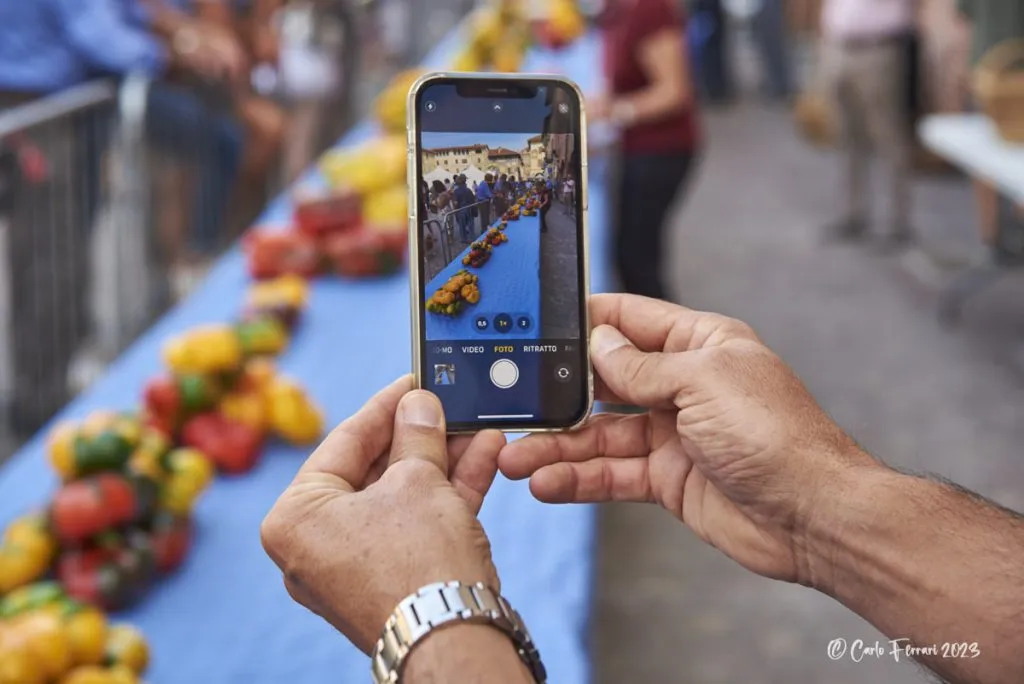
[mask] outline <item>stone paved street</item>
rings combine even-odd
[[[876,256],[865,247],[823,246],[817,230],[834,216],[839,164],[832,156],[812,151],[795,138],[786,111],[747,103],[708,115],[709,150],[687,204],[673,224],[673,282],[677,297],[686,304],[743,318],[799,373],[827,410],[869,450],[894,465],[944,475],[1020,511],[1024,507],[1024,376],[1012,361],[1024,339],[1024,281],[1019,275],[999,283],[969,304],[960,328],[946,329],[936,321],[937,290],[905,266],[915,260]],[[833,637],[882,639],[874,629],[833,601],[810,590],[757,578],[704,546],[670,516],[650,506],[614,505],[603,510],[593,638],[597,684],[920,684],[930,680],[914,665],[883,661],[834,663],[826,657],[826,644]],[[962,178],[953,176],[920,181],[915,221],[929,244],[966,254],[975,249],[969,187]],[[921,535],[942,534],[940,530],[921,529]]]

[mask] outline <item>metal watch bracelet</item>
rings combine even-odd
[[[487,624],[506,634],[513,642],[520,657],[538,684],[546,684],[546,671],[530,635],[520,616],[505,599],[482,583],[468,584],[454,581],[428,585],[401,601],[386,623],[381,637],[377,642],[372,653],[371,672],[374,684],[397,684],[400,680],[405,661],[413,647],[433,631],[444,626],[465,623]]]

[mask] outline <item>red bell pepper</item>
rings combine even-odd
[[[294,221],[299,232],[315,237],[322,237],[330,234],[358,228],[362,218],[362,199],[359,194],[350,190],[331,190],[323,192],[306,191],[298,193],[295,198],[296,206],[294,213]]]
[[[130,521],[135,515],[135,493],[127,479],[115,474],[103,474],[64,485],[53,498],[50,509],[50,519],[55,533],[62,542],[77,542],[110,528]]]
[[[161,376],[151,379],[147,384],[143,393],[144,405],[147,415],[154,417],[160,426],[168,426],[172,429],[188,416],[212,408],[220,398],[222,388],[216,377],[197,374],[184,374],[175,376]]]
[[[188,420],[182,428],[182,441],[186,445],[202,451],[223,473],[238,474],[246,472],[254,466],[261,452],[263,437],[257,430],[243,423],[229,419],[218,413],[212,412],[198,415]]]
[[[139,530],[131,530],[125,534],[109,533],[95,539],[87,546],[64,551],[57,562],[57,577],[69,597],[110,611],[126,607],[139,597],[154,577],[156,566],[152,544],[146,535]]]
[[[259,229],[250,232],[243,240],[243,246],[248,258],[250,274],[257,279],[270,278],[288,274],[294,274],[309,279],[321,271],[322,258],[316,240],[309,236],[294,230],[283,231]]]
[[[167,512],[162,512],[157,514],[149,527],[151,543],[154,553],[157,570],[161,573],[170,573],[177,569],[185,559],[192,543],[192,525],[189,518],[176,516]]]

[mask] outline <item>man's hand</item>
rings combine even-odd
[[[819,407],[795,375],[744,323],[718,315],[696,312],[661,301],[627,295],[597,295],[589,303],[594,328],[590,352],[598,379],[597,399],[612,403],[640,405],[650,411],[640,415],[599,415],[579,432],[531,436],[504,447],[499,457],[499,468],[510,478],[530,477],[531,490],[541,501],[562,503],[619,500],[657,502],[688,525],[698,536],[749,569],[768,577],[809,583],[805,534],[819,502],[827,504],[849,470],[876,465]]]
[[[223,81],[234,87],[244,87],[247,83],[249,64],[244,50],[239,41],[228,31],[213,24],[195,21],[191,21],[176,29],[171,40],[172,53],[178,66],[187,72],[204,79],[212,81]]]
[[[500,591],[487,538],[476,517],[495,475],[497,454],[506,441],[497,430],[446,440],[444,415],[438,398],[424,391],[412,391],[412,378],[406,376],[379,393],[356,414],[338,426],[312,454],[264,521],[261,530],[264,547],[284,573],[287,590],[296,600],[331,623],[365,653],[371,650],[391,612],[401,600],[426,584],[442,581],[482,582]],[[506,647],[515,665],[514,650]]]

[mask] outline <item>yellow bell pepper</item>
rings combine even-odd
[[[53,547],[50,541],[38,540],[27,546],[23,546],[11,543],[6,543],[0,546],[0,596],[38,580],[47,572],[53,559]]]
[[[308,284],[306,280],[296,275],[285,275],[278,278],[253,285],[248,292],[247,303],[250,307],[259,309],[263,308],[286,307],[297,309],[305,308],[308,298]]]
[[[172,371],[179,374],[206,374],[227,372],[235,370],[242,364],[242,348],[234,328],[226,325],[211,325],[195,329],[170,340],[165,345],[163,351],[165,361]]]
[[[245,390],[257,392],[263,394],[276,376],[277,372],[273,361],[265,357],[255,357],[246,361],[241,378],[239,382],[239,387]]]
[[[176,515],[183,516],[189,514],[200,494],[208,487],[214,476],[214,468],[212,462],[200,451],[190,448],[178,448],[169,453],[166,460],[170,475],[162,484],[160,492],[160,506]]]
[[[129,669],[117,666],[109,668],[91,665],[77,668],[61,679],[59,684],[138,684],[139,678]]]
[[[163,481],[169,476],[164,464],[164,457],[169,451],[171,446],[167,437],[159,431],[150,427],[145,427],[142,431],[138,445],[129,458],[128,467],[131,472],[145,476],[158,483]]]
[[[110,684],[139,684],[139,678],[136,673],[127,667],[119,665],[113,665],[108,671],[110,678]]]
[[[4,532],[3,541],[5,545],[11,545],[19,547],[46,559],[48,565],[58,550],[57,541],[47,528],[46,521],[42,515],[31,514],[22,516],[14,520]]]
[[[243,354],[247,356],[266,355],[279,355],[288,344],[289,336],[287,328],[278,320],[272,317],[265,316],[237,324],[235,329]]]
[[[220,413],[225,417],[248,426],[262,434],[267,431],[267,410],[265,401],[259,391],[247,390],[233,392],[224,396],[218,407]]]
[[[63,676],[73,666],[73,657],[69,639],[65,626],[59,617],[48,611],[35,611],[12,620],[12,629],[18,633],[20,639],[24,639],[25,648],[42,672],[47,681]]]
[[[0,621],[0,684],[44,684],[46,677],[45,671],[28,650],[27,643],[24,638],[14,632],[13,626]]]
[[[298,384],[286,378],[276,378],[267,386],[265,397],[269,413],[269,420],[271,431],[293,444],[308,444],[319,439],[324,430],[324,419],[322,413]]]
[[[105,657],[108,637],[108,625],[107,620],[103,613],[93,607],[85,607],[72,613],[65,618],[65,628],[72,655],[72,659],[75,665],[97,665],[102,663]]]
[[[79,433],[78,426],[74,423],[66,421],[58,424],[50,431],[48,439],[48,451],[51,464],[56,473],[64,480],[72,479],[76,473],[75,441]]]
[[[125,624],[119,624],[110,628],[107,642],[106,661],[114,666],[122,666],[137,674],[141,674],[147,669],[149,662],[149,649],[144,637],[141,632],[132,626]]]

